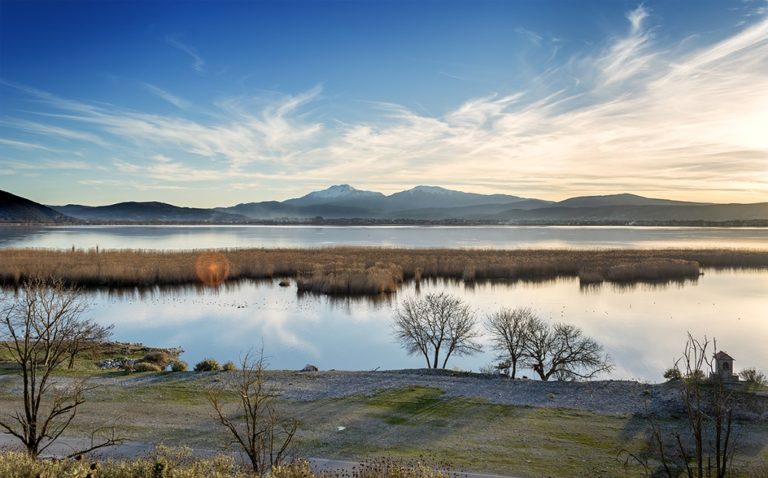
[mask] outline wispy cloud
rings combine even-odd
[[[539,34],[531,30],[527,29],[523,27],[517,27],[514,31],[525,38],[532,43],[538,46],[542,43],[543,37]]]
[[[320,121],[312,113],[323,93],[320,86],[294,95],[274,94],[225,98],[216,102],[203,120],[183,110],[189,103],[153,85],[146,85],[151,92],[182,109],[174,114],[156,114],[66,99],[32,88],[14,85],[48,107],[47,116],[53,124],[12,119],[1,122],[7,127],[72,140],[121,143],[142,153],[110,162],[110,167],[138,185],[143,180],[157,188],[221,183],[241,187],[291,190],[289,184],[320,186],[344,181],[389,192],[410,184],[431,183],[480,191],[510,193],[554,199],[584,193],[629,191],[690,199],[758,200],[768,195],[768,55],[768,19],[763,17],[725,39],[693,49],[687,44],[657,45],[652,13],[642,6],[627,13],[624,34],[596,47],[596,53],[580,55],[512,91],[469,99],[439,116],[394,103],[365,103],[372,111],[368,119],[354,122]],[[70,128],[75,122],[88,130]],[[55,121],[66,121],[66,128]]]
[[[205,72],[205,67],[206,63],[203,59],[197,52],[194,48],[182,42],[176,38],[171,36],[166,37],[166,42],[171,46],[179,50],[188,55],[192,58],[193,62],[193,67],[196,72],[201,73]]]
[[[142,83],[142,85],[146,90],[160,98],[165,101],[182,110],[187,109],[191,106],[190,102],[163,89],[154,85],[147,83]]]
[[[56,149],[41,145],[36,143],[32,143],[14,140],[0,138],[0,145],[4,145],[19,149],[44,151],[53,153],[62,152],[61,150]]]
[[[627,190],[665,194],[678,191],[732,192],[732,185],[755,198],[755,193],[768,194],[768,134],[768,96],[768,20],[764,19],[727,39],[694,51],[654,48],[646,9],[641,7],[628,13],[628,33],[605,47],[603,54],[564,66],[553,75],[582,74],[579,91],[556,91],[541,100],[521,92],[502,97],[494,96],[470,100],[443,116],[425,116],[399,105],[386,105],[387,122],[352,125],[327,148],[335,159],[319,173],[326,177],[352,177],[352,170],[365,170],[371,178],[395,175],[403,182],[419,182],[426,176],[436,183],[471,185],[497,191],[516,185],[527,191],[548,196],[585,192]],[[341,158],[362,158],[347,164]],[[575,64],[576,72],[567,70]]]
[[[651,51],[652,43],[652,30],[644,27],[650,12],[642,5],[627,13],[626,17],[629,22],[629,34],[614,42],[595,63],[601,73],[602,87],[631,78],[646,72],[656,56],[657,52]]]
[[[203,157],[236,171],[253,164],[271,164],[291,168],[294,158],[313,146],[312,141],[323,128],[320,123],[306,121],[298,110],[321,95],[318,87],[297,95],[278,95],[267,100],[248,98],[234,98],[220,105],[220,112],[212,122],[202,122],[178,116],[170,116],[104,107],[63,99],[49,93],[31,89],[25,91],[61,113],[45,113],[46,117],[80,123],[109,136],[141,146],[153,145],[159,148],[173,148],[185,156]],[[104,141],[93,134],[42,123],[14,119],[0,123],[26,131],[92,142],[104,145]]]
[[[14,171],[48,171],[52,170],[63,171],[81,171],[98,169],[99,167],[85,161],[75,160],[64,160],[46,159],[33,162],[15,159],[10,159],[0,158],[0,164],[4,169],[8,169]]]
[[[49,124],[14,118],[0,120],[0,124],[21,130],[47,137],[55,137],[66,140],[83,141],[103,146],[108,145],[103,139],[96,135],[85,131],[71,129]]]

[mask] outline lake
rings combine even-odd
[[[191,287],[117,294],[102,292],[89,295],[92,305],[87,315],[102,323],[115,323],[115,339],[169,347],[180,346],[187,352],[182,357],[192,365],[204,357],[236,361],[244,351],[264,349],[272,368],[299,369],[309,362],[323,369],[369,370],[424,367],[423,357],[407,355],[392,336],[393,306],[404,297],[443,290],[461,297],[475,309],[480,319],[502,307],[529,306],[543,318],[578,325],[588,335],[598,340],[617,364],[611,378],[661,381],[663,373],[680,354],[688,332],[717,338],[719,347],[735,357],[737,369],[752,367],[764,370],[768,364],[768,279],[766,272],[707,272],[696,281],[663,286],[642,284],[630,287],[604,285],[598,288],[580,288],[578,279],[562,279],[541,283],[530,282],[465,284],[445,281],[423,282],[417,291],[415,283],[405,284],[397,294],[383,298],[341,298],[297,293],[294,282],[290,287],[278,287],[277,281],[245,282],[214,288]],[[476,371],[494,361],[494,352],[488,351],[473,356],[452,358],[448,366]]]
[[[768,228],[735,228],[568,226],[484,226],[462,227],[436,226],[360,226],[348,227],[326,226],[81,226],[13,227],[0,227],[0,247],[27,247],[60,249],[77,248],[126,249],[124,248],[166,250],[222,248],[289,248],[322,247],[341,245],[422,248],[576,248],[715,248],[728,247],[735,248],[768,249]]]
[[[206,356],[236,361],[241,353],[263,348],[273,368],[299,369],[309,362],[323,369],[387,369],[424,367],[423,358],[408,355],[396,344],[392,331],[393,308],[403,297],[444,290],[470,303],[481,319],[502,307],[530,306],[543,318],[575,324],[603,344],[617,366],[612,378],[658,381],[682,350],[688,330],[697,336],[717,337],[719,346],[735,358],[737,369],[752,367],[768,369],[768,271],[707,271],[697,281],[664,285],[579,287],[578,279],[562,279],[541,283],[527,282],[466,284],[443,281],[405,284],[395,295],[375,298],[346,298],[298,294],[293,280],[290,287],[279,287],[276,281],[230,283],[218,288],[167,288],[148,291],[96,292],[88,295],[92,305],[87,315],[103,324],[115,323],[115,339],[166,347],[179,346],[186,350],[184,358],[192,365]],[[719,247],[768,249],[768,228],[536,227],[485,227],[179,226],[64,226],[60,227],[0,227],[0,247],[139,249],[172,250],[218,248],[279,248],[336,246],[341,245],[425,248],[614,248]],[[495,354],[488,350],[472,357],[453,357],[448,366],[474,371],[495,361]]]

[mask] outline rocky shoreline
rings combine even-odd
[[[384,371],[326,371],[312,372],[290,371],[267,371],[266,376],[268,383],[278,391],[284,400],[303,402],[338,399],[357,396],[370,397],[382,391],[416,387],[429,387],[443,390],[445,398],[464,398],[495,404],[531,407],[566,408],[600,414],[675,417],[682,417],[685,412],[679,391],[679,384],[672,382],[653,384],[632,381],[610,380],[575,382],[516,379],[484,374],[424,369],[407,369]],[[151,383],[160,383],[167,380],[192,381],[204,388],[209,383],[220,380],[223,372],[185,372],[169,374],[130,375],[100,379],[117,382],[126,388]],[[736,419],[768,421],[768,392],[748,392],[744,386],[738,385],[734,389],[739,404]]]

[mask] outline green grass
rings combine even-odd
[[[283,415],[300,419],[300,432],[295,442],[298,455],[354,460],[387,457],[415,459],[425,456],[436,462],[448,462],[460,469],[525,477],[642,476],[642,470],[636,465],[625,468],[617,456],[622,448],[637,452],[644,446],[648,422],[639,417],[604,415],[569,409],[528,407],[494,404],[478,399],[452,397],[436,387],[411,386],[387,390],[368,396],[363,395],[311,401],[281,401],[277,404]],[[122,430],[135,440],[212,449],[225,446],[230,438],[213,420],[205,391],[221,374],[181,373],[135,374],[120,377],[120,383],[99,388],[90,393],[76,424],[71,430],[74,435],[85,435],[92,424],[102,422],[105,416],[122,418]],[[741,459],[756,463],[768,456],[768,434],[759,424],[739,424],[741,434],[748,438],[739,451]],[[659,421],[666,428],[682,427],[683,419]],[[9,396],[0,397],[0,410],[8,406]],[[229,397],[229,405],[236,406],[236,397]]]
[[[450,463],[459,469],[530,476],[550,475],[556,470],[556,476],[616,476],[617,472],[623,476],[640,476],[639,466],[624,470],[615,457],[623,444],[640,447],[642,437],[639,430],[629,431],[638,425],[627,418],[593,414],[574,410],[507,406],[472,399],[447,397],[441,389],[426,387],[409,387],[401,389],[388,390],[369,397],[353,397],[304,405],[300,411],[304,414],[303,426],[316,431],[304,435],[300,447],[322,456],[352,459],[371,457],[394,457],[414,459],[427,455],[432,460]],[[328,422],[346,427],[345,431],[337,432],[330,427],[324,432],[320,430]]]

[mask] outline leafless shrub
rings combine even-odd
[[[744,381],[751,385],[762,386],[768,385],[768,380],[763,372],[759,371],[754,368],[749,368],[739,372],[739,377]]]
[[[734,409],[736,402],[732,391],[718,374],[714,374],[714,361],[709,346],[716,350],[716,342],[710,342],[705,336],[703,340],[696,339],[689,332],[682,356],[675,363],[674,368],[681,379],[676,381],[685,410],[686,426],[684,430],[665,430],[653,416],[649,416],[649,452],[644,456],[625,452],[628,457],[644,466],[647,474],[653,476],[700,478],[708,477],[723,478],[730,475],[735,449],[733,426]]]
[[[230,433],[250,461],[254,472],[263,477],[270,469],[283,463],[289,451],[289,447],[297,430],[298,424],[295,420],[282,418],[275,407],[275,400],[279,394],[265,382],[263,353],[256,359],[247,353],[240,361],[240,370],[229,373],[219,387],[209,389],[208,398],[215,412],[216,418]],[[226,404],[228,396],[234,396],[238,401],[237,405],[231,407]]]
[[[24,282],[15,296],[4,295],[1,312],[0,346],[4,347],[18,367],[23,383],[23,409],[10,412],[0,420],[0,428],[21,441],[30,456],[36,457],[58,439],[75,418],[78,409],[85,401],[86,385],[81,381],[74,381],[68,384],[57,383],[53,376],[54,371],[64,365],[82,344],[92,337],[92,324],[80,318],[86,307],[78,289],[65,286],[59,279],[32,279]],[[111,436],[75,454],[83,453],[118,443],[113,427]]]

